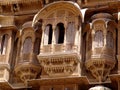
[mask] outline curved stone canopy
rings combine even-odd
[[[36,14],[33,19],[32,25],[33,27],[35,23],[39,20],[43,18],[45,18],[49,15],[50,15],[51,12],[58,10],[67,10],[73,12],[76,16],[80,16],[81,18],[82,19],[83,19],[82,12],[81,14],[81,9],[77,3],[69,1],[60,1],[52,3],[48,5],[47,5]]]

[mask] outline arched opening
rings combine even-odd
[[[106,42],[106,46],[109,48],[113,48],[114,46],[113,33],[109,31],[107,31]]]
[[[24,42],[23,44],[23,48],[22,52],[23,54],[27,54],[31,52],[32,50],[32,41],[31,37],[27,37]]]
[[[66,32],[66,43],[71,44],[75,43],[74,42],[75,36],[75,23],[73,22],[69,22],[68,25]]]
[[[52,25],[49,25],[49,33],[48,44],[51,44],[52,42],[52,33],[53,29],[52,31]]]
[[[65,43],[64,42],[64,37],[65,31],[64,24],[62,23],[58,23],[56,27],[55,34],[56,43],[59,44]]]
[[[0,47],[1,53],[1,55],[4,55],[6,52],[8,41],[8,35],[6,34],[2,36],[1,45],[1,49]]]
[[[50,24],[48,24],[45,29],[44,34],[44,45],[47,45],[52,43],[52,33],[53,29],[52,31],[52,25]]]
[[[103,33],[102,30],[97,30],[95,33],[94,41],[95,41],[94,47],[96,48],[103,47],[104,41]]]

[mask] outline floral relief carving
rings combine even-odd
[[[99,23],[95,23],[97,24],[94,24],[94,30],[104,30],[105,28],[104,24]]]
[[[58,75],[59,76],[65,75],[69,75],[73,73],[74,73],[75,70],[78,64],[78,62],[77,57],[76,57],[72,55],[70,56],[62,56],[64,57],[56,56],[52,56],[48,58],[46,57],[37,57],[39,58],[39,62],[41,62],[41,64],[44,68],[44,71],[50,76]]]

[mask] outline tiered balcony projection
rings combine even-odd
[[[41,69],[41,68],[37,60],[37,56],[34,52],[34,47],[35,37],[36,39],[34,31],[32,27],[29,26],[32,24],[28,25],[28,23],[25,23],[27,24],[22,26],[24,26],[22,31],[19,46],[20,50],[18,51],[17,60],[15,68],[15,72],[17,76],[19,76],[22,81],[25,82],[28,80],[35,79],[36,79],[37,75],[40,73]]]
[[[13,46],[12,41],[16,40],[13,38],[13,33],[17,32],[16,29],[16,28],[14,24],[14,17],[12,16],[0,16],[0,26],[1,24],[0,33],[0,82],[7,81],[9,80],[11,66],[12,54],[11,55],[13,48]]]
[[[115,25],[115,23],[111,15],[106,13],[99,13],[101,14],[97,14],[92,16],[92,21],[93,19],[91,26],[92,24],[91,28],[92,27],[89,31],[87,37],[87,42],[86,63],[86,68],[91,71],[92,75],[97,79],[97,81],[101,82],[106,80],[107,76],[111,73],[110,72],[114,67],[116,62],[115,57],[115,53],[116,47],[115,43],[116,41],[116,37],[115,39],[116,33],[115,28],[117,28],[113,25]]]
[[[44,68],[44,72],[42,77],[47,76],[48,75],[52,77],[53,76],[60,76],[73,75],[77,76],[77,75],[79,76],[80,71],[76,71],[78,67],[81,64],[77,64],[79,63],[80,56],[79,58],[79,52],[78,47],[75,51],[74,46],[75,33],[74,29],[75,31],[74,23],[73,23],[66,28],[67,29],[70,29],[68,30],[65,30],[65,29],[64,24],[62,23],[58,23],[56,27],[55,26],[53,30],[52,27],[52,25],[46,25],[46,26],[43,30],[43,35],[41,45],[40,55],[39,53],[38,57],[39,61]],[[73,31],[70,32],[70,31],[71,28]],[[70,36],[66,35],[69,34]],[[66,31],[66,32],[65,34],[65,31]],[[46,72],[46,75],[45,74]]]
[[[81,71],[80,70],[80,58],[81,60],[80,53],[80,41],[81,23],[81,14],[80,10],[75,2],[60,1],[56,1],[56,2],[51,4],[51,5],[46,6],[42,11],[38,12],[34,18],[33,23],[35,25],[36,25],[38,21],[42,21],[42,37],[40,49],[40,53],[38,56],[39,62],[43,68],[43,70],[41,76],[42,77],[52,77],[57,76],[61,77],[70,76],[80,76]],[[75,10],[74,10],[71,8],[75,8]],[[45,14],[46,13],[45,17],[43,14]],[[47,12],[45,11],[48,10]],[[64,10],[63,8],[64,6]]]

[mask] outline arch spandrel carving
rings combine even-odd
[[[34,29],[32,27],[28,27],[23,29],[21,35],[22,33],[21,38],[22,44],[24,42],[25,38],[30,36],[31,38],[32,36],[32,42],[34,42],[35,38]]]
[[[105,25],[105,21],[103,20],[95,20],[92,22],[92,26],[93,30],[96,30],[94,31],[99,30],[103,30],[103,32],[106,28]]]
[[[50,4],[45,6],[47,7],[45,7],[38,12],[35,16],[32,23],[32,26],[34,26],[34,25],[39,19],[43,19],[47,17],[53,13],[55,11],[63,10],[67,10],[73,13],[77,16],[80,16],[82,20],[83,17],[81,13],[81,10],[77,3],[64,1],[60,1],[58,2],[57,2]]]

